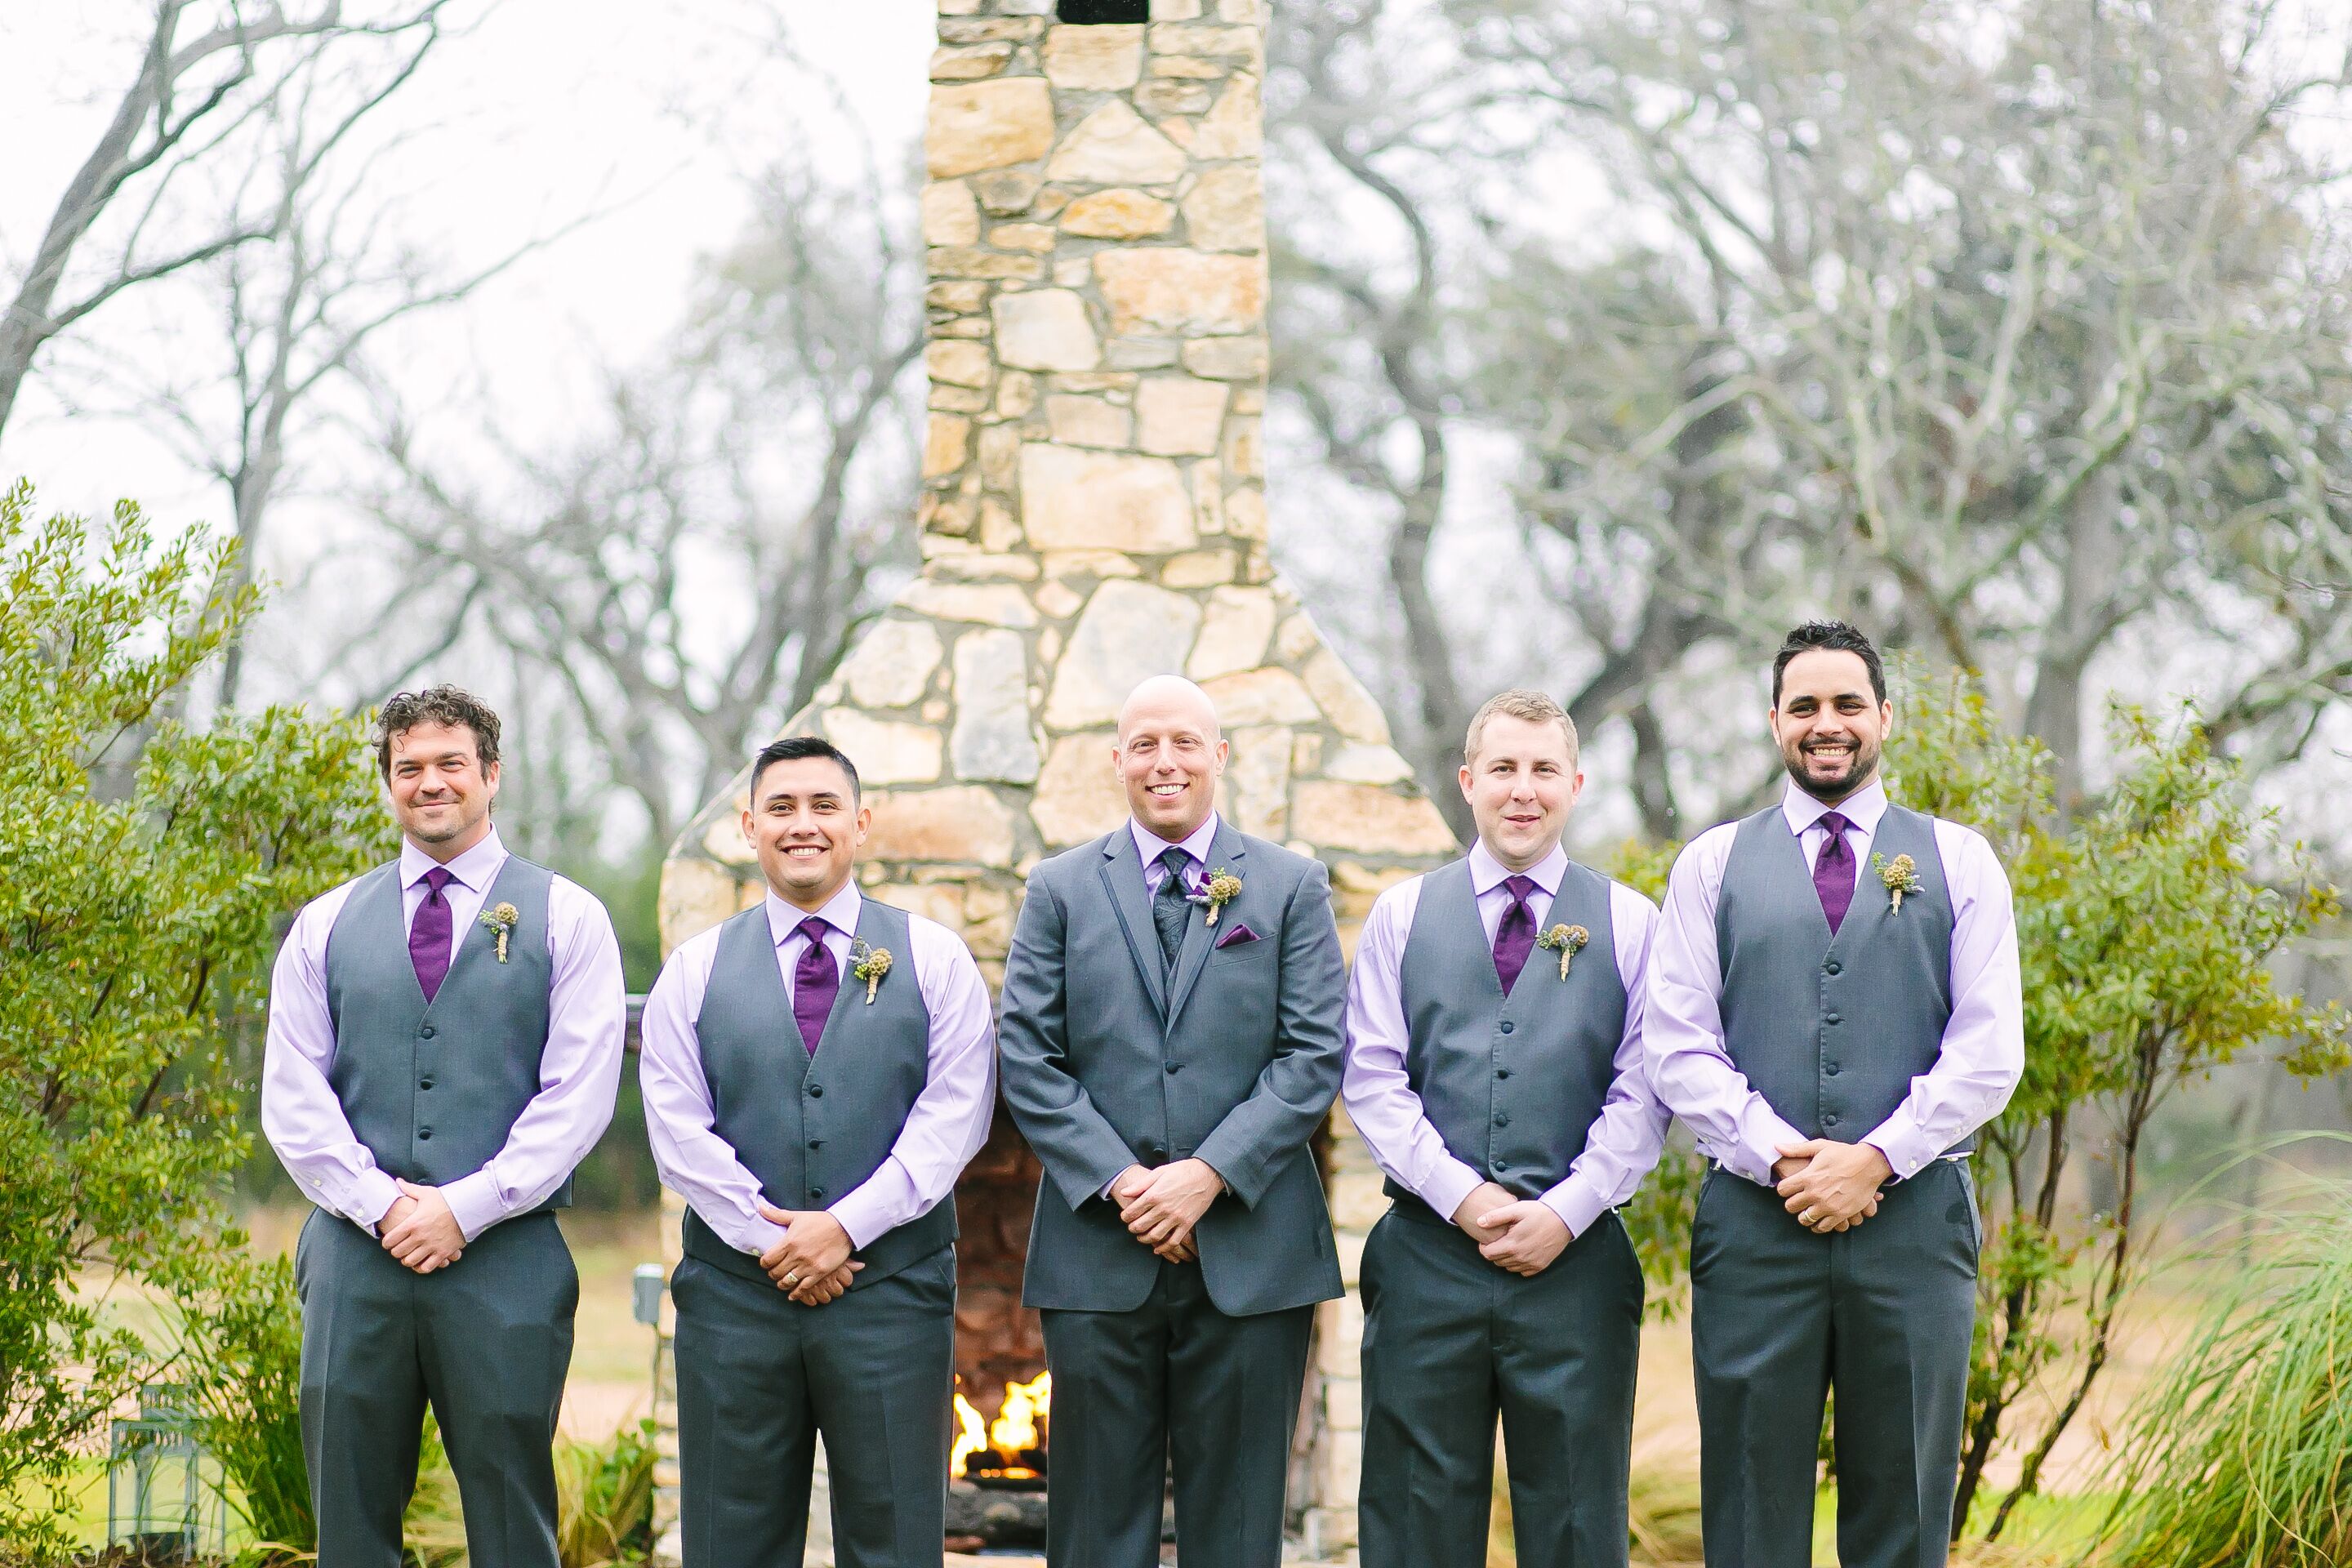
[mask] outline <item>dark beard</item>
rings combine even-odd
[[[1881,752],[1874,748],[1865,752],[1857,748],[1853,761],[1847,773],[1834,783],[1815,781],[1806,774],[1802,752],[1793,762],[1784,753],[1784,767],[1790,777],[1802,792],[1825,804],[1834,805],[1849,797],[1869,784],[1875,775]]]

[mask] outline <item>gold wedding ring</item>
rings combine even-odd
[[[1809,1207],[1800,1215],[1801,1223],[1810,1228],[1814,1226],[1817,1216],[1817,1211]]]
[[[795,1284],[799,1283],[800,1276],[797,1271],[788,1271],[785,1277],[785,1283],[790,1284]]]

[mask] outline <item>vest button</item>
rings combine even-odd
[[[1510,1078],[1511,1074],[1508,1068],[1498,1068],[1495,1074],[1497,1080],[1505,1080]]]
[[[1507,1127],[1510,1119],[1507,1112],[1498,1112],[1495,1118],[1495,1124],[1498,1127]]]
[[[1508,1020],[1505,1020],[1500,1024],[1499,1032],[1504,1035],[1507,1036],[1515,1032],[1515,1022]]]
[[[419,1029],[420,1038],[430,1039],[436,1038],[437,1032],[436,1026],[427,1023]]]
[[[823,1140],[811,1139],[807,1146],[811,1151],[822,1149]]]
[[[821,1188],[813,1188],[811,1191],[812,1198],[815,1200],[822,1200],[824,1195],[824,1190]]]
[[[1842,1023],[1842,1016],[1833,1012],[1824,1016],[1823,1022],[1830,1026],[1836,1026]]]
[[[433,1135],[431,1128],[423,1128],[418,1131],[417,1137],[420,1142],[430,1141]]]
[[[811,1084],[807,1086],[806,1092],[809,1098],[822,1098],[823,1092],[822,1085],[816,1084]]]
[[[1181,1072],[1181,1064],[1172,1062],[1165,1064],[1165,1071],[1167,1075],[1173,1076]]]
[[[1831,958],[1825,963],[1824,967],[1825,973],[1833,976],[1842,973],[1842,965],[1836,959]]]
[[[420,1081],[420,1089],[429,1091],[434,1088],[434,1080],[428,1077]]]
[[[1825,1072],[1827,1076],[1834,1077],[1838,1075],[1841,1069],[1839,1064],[1832,1062],[1825,1065]]]
[[[1836,1113],[1827,1113],[1822,1120],[1825,1127],[1833,1127],[1839,1123],[1840,1118]]]

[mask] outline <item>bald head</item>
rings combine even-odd
[[[1119,711],[1114,760],[1136,822],[1170,843],[1180,843],[1198,828],[1214,808],[1216,786],[1228,753],[1213,703],[1200,686],[1178,676],[1148,679],[1133,690]]]
[[[1135,688],[1121,707],[1118,719],[1118,736],[1122,746],[1137,723],[1160,723],[1174,718],[1192,724],[1212,742],[1221,739],[1221,724],[1213,701],[1202,687],[1183,677],[1170,675],[1149,678]]]

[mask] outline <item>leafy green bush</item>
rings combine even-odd
[[[33,523],[28,486],[0,495],[0,1538],[36,1561],[64,1552],[64,1487],[114,1406],[151,1371],[147,1347],[77,1285],[95,1265],[174,1293],[198,1287],[218,1258],[222,1191],[248,1148],[223,1056],[229,1028],[257,995],[281,921],[299,904],[383,857],[389,837],[360,721],[275,709],[194,731],[173,719],[191,676],[254,604],[214,595],[228,556],[187,534],[165,543],[127,502],[102,529],[71,517]]]
[[[291,1265],[285,1258],[259,1258],[251,1254],[242,1235],[232,1230],[222,1237],[223,1255],[205,1291],[182,1305],[179,1321],[180,1375],[195,1405],[198,1437],[222,1464],[232,1501],[257,1543],[256,1556],[263,1560],[311,1551],[317,1546],[300,1431],[300,1311]]]

